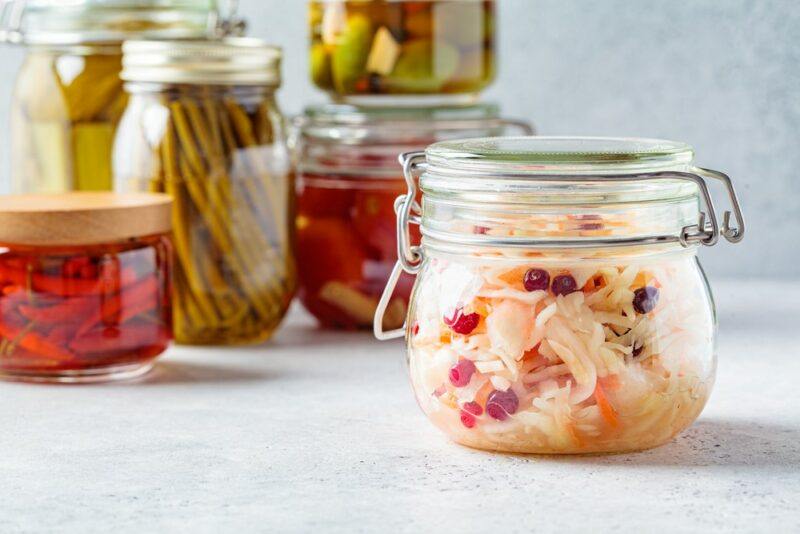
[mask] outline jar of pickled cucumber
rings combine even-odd
[[[176,342],[192,344],[232,344],[261,342],[268,338],[284,316],[295,290],[295,264],[293,254],[293,183],[285,124],[273,94],[280,84],[280,50],[255,39],[231,38],[215,41],[127,41],[123,47],[123,79],[130,98],[117,133],[113,161],[115,188],[167,192],[173,197],[173,238],[177,259],[175,283],[174,328]]]
[[[744,220],[730,179],[722,173],[693,166],[693,149],[684,143],[646,139],[530,138],[488,138],[437,143],[403,158],[408,189],[398,206],[399,259],[376,314],[375,333],[381,338],[405,335],[411,382],[420,407],[437,427],[458,443],[486,450],[532,453],[587,453],[635,451],[663,444],[692,423],[704,408],[714,382],[716,321],[711,293],[697,258],[698,248],[715,244],[721,235],[734,244],[744,237]],[[400,271],[417,274],[406,329],[385,333],[380,322]],[[711,181],[727,189],[731,208],[719,221],[710,194]],[[422,244],[411,244],[408,224],[421,224]],[[421,190],[421,207],[417,205],[417,181]]]
[[[479,93],[491,83],[495,74],[495,1],[491,0],[311,0],[309,4],[311,78],[316,86],[349,103],[385,105],[388,100],[398,104],[466,103],[475,101]]]
[[[405,189],[405,182],[397,163],[398,153],[422,149],[433,142],[454,138],[533,132],[529,123],[500,117],[498,105],[490,104],[420,108],[362,107],[339,104],[311,106],[297,122],[297,142],[295,148],[298,205],[296,254],[298,259],[299,295],[305,307],[323,326],[348,329],[370,328],[381,290],[385,286],[395,261],[397,248],[394,201]],[[399,282],[384,321],[385,328],[396,328],[403,323],[413,279],[405,275]]]
[[[71,190],[106,190],[111,188],[111,151],[115,128],[126,104],[126,98],[119,75],[121,68],[121,44],[124,39],[139,37],[174,39],[203,37],[223,34],[239,26],[230,20],[232,5],[218,7],[216,0],[83,0],[65,2],[47,0],[6,0],[0,7],[0,41],[26,45],[27,54],[16,80],[11,116],[12,146],[11,192],[53,192]]]

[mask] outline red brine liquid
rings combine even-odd
[[[297,248],[298,272],[300,284],[299,297],[306,308],[323,326],[344,329],[371,328],[375,309],[397,258],[395,199],[406,191],[405,183],[401,177],[397,179],[337,176],[332,174],[306,174],[301,177],[298,193]],[[414,278],[404,274],[399,281],[385,316],[385,328],[397,328],[403,324]],[[419,235],[415,226],[412,230],[412,242],[418,242]]]
[[[30,380],[85,381],[105,379],[119,375],[134,376],[147,371],[156,357],[166,349],[171,339],[171,274],[170,245],[165,237],[158,236],[134,240],[121,244],[70,248],[20,247],[0,247],[0,375]]]

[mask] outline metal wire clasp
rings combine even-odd
[[[418,189],[416,171],[425,167],[425,153],[421,151],[402,153],[398,158],[402,167],[407,186],[407,193],[398,197],[395,201],[394,207],[397,218],[397,248],[398,260],[393,269],[376,309],[373,324],[373,329],[375,337],[380,340],[387,340],[401,337],[405,334],[407,325],[395,330],[383,331],[383,317],[391,299],[400,276],[404,271],[412,275],[418,273],[422,266],[423,255],[421,247],[411,243],[410,223],[420,225],[421,207],[416,200]]]

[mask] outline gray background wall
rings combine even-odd
[[[722,244],[701,254],[711,276],[735,275],[797,277],[800,273],[800,177],[796,171],[800,168],[800,0],[499,0],[501,74],[486,98],[501,102],[507,114],[534,119],[542,134],[622,135],[673,138],[694,144],[701,165],[727,171],[737,184],[749,222],[747,239],[737,247]],[[285,47],[284,82],[280,101],[287,112],[298,112],[305,103],[324,99],[307,81],[305,3],[301,0],[241,0],[241,12],[250,20],[250,33]],[[22,50],[5,48],[0,51],[0,124],[6,124],[13,77],[22,59]],[[0,183],[6,183],[8,171],[7,128],[0,128]]]

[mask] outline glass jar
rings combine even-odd
[[[326,105],[310,107],[297,124],[296,162],[298,215],[296,219],[299,296],[304,305],[323,326],[348,329],[370,328],[382,289],[386,284],[397,254],[394,201],[405,189],[405,182],[397,163],[397,155],[405,151],[418,150],[436,141],[471,136],[499,135],[516,130],[532,133],[529,123],[501,118],[496,104],[482,104],[462,107],[398,108],[358,107],[347,105]],[[401,278],[385,318],[385,328],[397,328],[403,323],[413,279],[407,276]]]
[[[135,377],[145,373],[151,368],[156,357],[165,350],[171,338],[171,246],[167,236],[170,230],[170,199],[167,195],[147,194],[122,195],[111,193],[68,193],[55,195],[0,195],[0,379],[61,382],[91,382]]]
[[[710,292],[696,256],[699,245],[714,245],[720,233],[733,243],[743,238],[743,219],[731,182],[725,174],[694,167],[692,148],[679,142],[639,139],[567,138],[489,138],[433,144],[423,153],[407,154],[403,160],[408,187],[398,214],[401,255],[376,314],[375,331],[380,339],[406,334],[411,380],[418,402],[431,421],[456,442],[480,449],[529,453],[588,453],[634,451],[664,444],[696,419],[708,399],[715,376],[715,313]],[[384,333],[379,320],[401,269],[417,274],[406,330]],[[708,178],[721,180],[729,192],[737,223],[727,211],[720,229],[706,182]],[[408,223],[421,223],[422,246],[410,246]],[[416,171],[421,169],[422,208],[416,207]]]
[[[255,39],[234,38],[221,41],[129,41],[124,44],[123,74],[130,100],[117,132],[114,155],[115,186],[120,189],[163,191],[173,196],[173,237],[177,255],[175,317],[175,341],[188,344],[227,344],[256,343],[268,339],[284,316],[295,290],[295,264],[292,252],[293,230],[293,186],[284,120],[273,95],[280,82],[280,50]]]
[[[416,103],[459,103],[475,102],[478,94],[492,82],[495,74],[495,2],[491,0],[312,0],[309,4],[309,19],[311,39],[310,60],[311,77],[316,86],[351,103],[365,104],[386,102],[386,95],[393,95],[398,103],[410,98]]]
[[[16,79],[11,115],[12,143],[11,192],[56,192],[72,190],[109,190],[112,184],[111,155],[114,132],[127,100],[119,75],[121,70],[121,44],[124,39],[135,37],[171,38],[194,38],[221,34],[234,28],[236,24],[225,18],[214,0],[80,0],[67,3],[53,0],[11,0],[0,4],[0,41],[26,44],[28,52]]]

